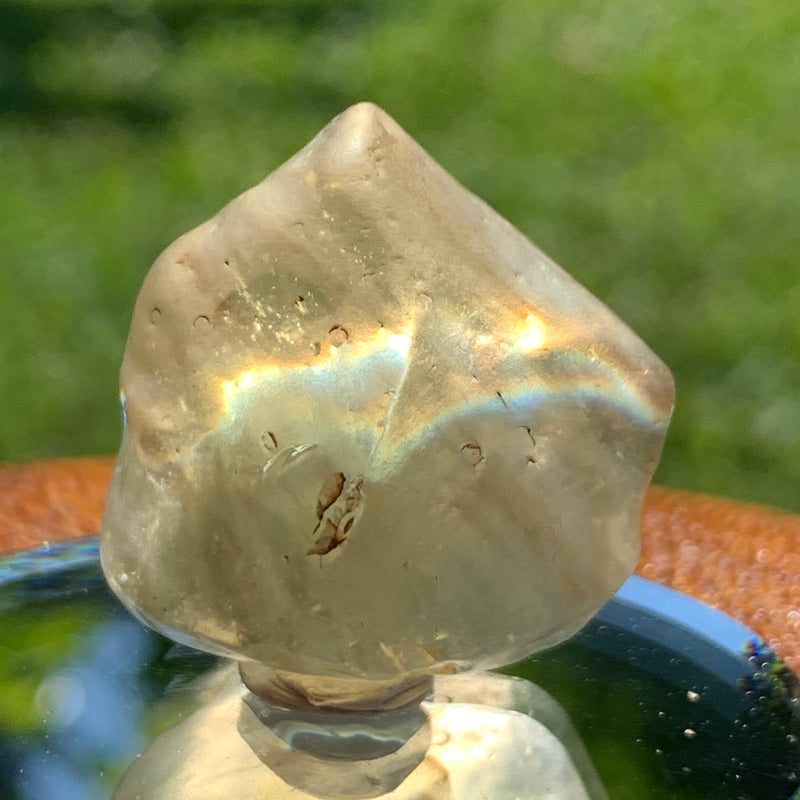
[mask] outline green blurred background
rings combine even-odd
[[[467,0],[463,2],[275,0],[0,0],[0,461],[115,451],[120,433],[117,374],[134,297],[149,265],[170,240],[205,219],[296,151],[334,115],[361,98],[382,104],[444,166],[520,228],[630,324],[674,370],[679,400],[657,482],[800,509],[800,270],[800,18],[796,0],[618,0]]]

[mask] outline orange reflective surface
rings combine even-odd
[[[752,628],[797,671],[800,667],[800,516],[778,510],[690,492],[651,487],[647,494],[642,522],[642,551],[637,569],[638,574],[690,594],[722,610]]]
[[[0,552],[32,547],[43,543],[90,535],[98,532],[114,462],[113,457],[83,457],[19,464],[0,465]]]

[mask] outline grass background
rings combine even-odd
[[[370,99],[385,107],[447,169],[514,223],[635,328],[675,373],[679,400],[657,481],[800,510],[800,136],[800,21],[795,0],[466,0],[462,2],[275,0],[0,0],[0,461],[115,451],[120,433],[116,378],[133,301],[146,270],[163,247],[261,178],[300,147],[335,114],[357,100]]]

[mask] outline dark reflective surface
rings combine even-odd
[[[788,800],[800,783],[799,709],[796,677],[756,642],[748,643],[745,629],[725,626],[727,618],[705,616],[706,607],[656,590],[645,583],[633,583],[572,641],[513,667],[508,671],[539,683],[563,703],[581,733],[612,799]],[[197,708],[196,680],[219,663],[217,659],[169,642],[135,622],[105,588],[93,541],[13,557],[0,562],[0,790],[1,800],[107,800],[124,770],[150,740]],[[703,636],[692,633],[683,626],[692,612]],[[730,646],[741,630],[741,653]]]

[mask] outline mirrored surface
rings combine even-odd
[[[797,678],[745,628],[696,601],[634,577],[582,632],[565,644],[515,665],[507,671],[540,684],[560,701],[572,717],[613,800],[639,798],[696,800],[772,800],[792,797],[800,784],[800,716]],[[156,735],[199,708],[221,660],[176,644],[139,625],[107,591],[99,566],[95,539],[10,556],[0,562],[0,784],[3,800],[107,800],[127,767]]]

